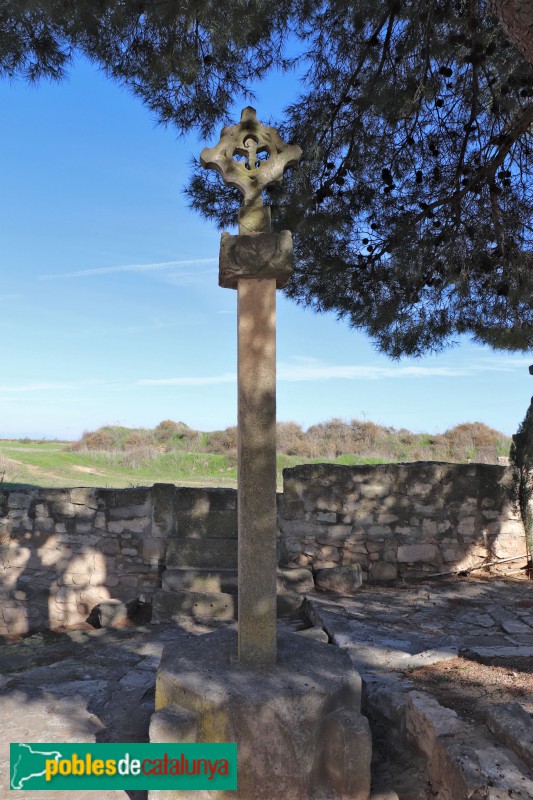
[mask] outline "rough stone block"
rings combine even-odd
[[[21,492],[10,492],[8,498],[7,504],[9,509],[29,509],[31,502],[31,495],[27,493]]]
[[[231,621],[236,618],[236,604],[234,595],[224,593],[196,592],[187,591],[183,592],[171,592],[160,590],[155,592],[153,599],[153,611],[152,620],[165,622],[174,621],[179,622],[181,618],[188,617],[200,622]]]
[[[179,511],[177,515],[177,536],[180,538],[237,538],[237,515],[236,510],[224,510],[220,511],[208,509],[204,512],[200,513],[195,509],[191,511]]]
[[[237,569],[237,539],[171,539],[168,544],[167,557],[167,567],[180,567],[224,569]]]
[[[407,735],[426,756],[431,759],[438,737],[445,736],[454,736],[464,730],[464,724],[460,719],[455,711],[442,706],[431,696],[421,692],[414,691],[408,693],[406,703],[406,727]]]
[[[137,599],[126,602],[116,599],[109,599],[101,602],[92,609],[88,619],[89,623],[100,628],[114,626],[132,617],[137,608]]]
[[[149,531],[150,525],[150,517],[141,517],[133,519],[128,519],[123,521],[124,532],[128,531],[126,532],[137,534],[143,534]]]
[[[360,491],[362,496],[369,499],[380,499],[386,497],[390,492],[390,487],[385,484],[371,483],[366,484],[362,484],[360,487]]]
[[[170,645],[165,648],[156,682],[156,709],[179,707],[177,727],[194,737],[194,721],[187,717],[182,721],[181,708],[186,709],[196,717],[197,742],[233,741],[237,743],[239,756],[239,789],[230,795],[237,800],[308,800],[316,786],[321,787],[324,797],[334,797],[338,800],[368,800],[370,783],[370,736],[366,721],[359,717],[361,682],[347,654],[338,649],[292,634],[278,634],[278,662],[274,667],[261,670],[260,680],[257,671],[236,664],[237,631],[220,631],[193,639],[185,652],[182,645]],[[180,733],[172,733],[170,713],[159,725],[162,741],[176,741]],[[194,800],[201,795],[184,791],[165,793],[165,800]],[[329,759],[326,751],[328,738],[335,742]],[[210,800],[222,800],[223,794],[209,792]],[[154,725],[150,741],[155,741],[158,727]],[[329,724],[332,736],[325,734],[324,729]],[[348,792],[336,792],[332,783]]]
[[[57,498],[50,504],[51,514],[59,517],[72,518],[76,516],[76,506],[70,501],[69,496],[64,495]]]
[[[321,591],[334,592],[340,594],[349,596],[355,593],[362,584],[363,580],[361,567],[358,563],[350,566],[339,566],[332,568],[319,570],[315,575],[315,588]]]
[[[391,533],[391,528],[387,525],[370,525],[367,532],[369,538],[375,539],[379,537],[383,537]]]
[[[195,511],[202,513],[208,510],[216,511],[233,510],[237,509],[237,492],[233,489],[202,489],[178,487],[175,491],[175,506],[176,510]]]
[[[237,570],[193,569],[186,568],[178,569],[168,568],[163,572],[162,581],[162,588],[167,591],[178,591],[222,593],[237,594]]]
[[[439,561],[439,550],[437,546],[429,544],[421,544],[419,545],[402,545],[398,547],[398,561],[404,563],[425,562],[434,563]]]
[[[509,702],[495,705],[487,710],[486,723],[493,734],[522,760],[533,771],[533,721],[530,715],[518,702]]]
[[[303,636],[305,638],[309,638],[322,643],[327,644],[329,643],[329,637],[326,631],[321,627],[316,626],[307,628],[300,630],[297,632],[299,636]]]
[[[496,538],[493,545],[492,552],[495,558],[504,558],[516,555],[520,555],[525,552],[523,526],[521,532],[510,535],[499,534]]]
[[[143,539],[143,557],[147,559],[152,559],[163,560],[166,552],[166,543],[164,539],[159,538]]]
[[[459,534],[467,536],[475,534],[476,526],[476,522],[475,517],[470,516],[461,520],[458,524],[457,529]]]
[[[75,534],[79,535],[83,535],[91,533],[92,529],[92,525],[87,522],[76,522],[75,527]],[[41,522],[40,520],[39,524],[40,526]]]
[[[309,569],[298,568],[294,569],[277,569],[277,589],[278,593],[294,591],[304,594],[305,593],[313,592],[315,588],[312,572]]]
[[[69,493],[71,502],[76,505],[86,506],[90,509],[96,510],[98,506],[96,495],[97,490],[86,487],[72,488]],[[79,514],[79,509],[76,509],[76,513]]]
[[[101,552],[106,555],[117,555],[120,551],[120,544],[118,539],[112,538],[106,538],[101,542],[100,547]]]
[[[324,770],[328,777],[330,784],[340,797],[349,800],[367,800],[370,790],[371,735],[367,719],[354,709],[348,708],[340,708],[328,715],[323,726],[324,740]]]
[[[337,514],[333,512],[317,512],[315,516],[316,520],[321,523],[337,523]]]
[[[141,504],[115,507],[111,507],[108,512],[110,520],[130,520],[139,517],[143,517],[150,513],[151,510],[149,500]]]
[[[369,573],[369,580],[371,581],[382,582],[396,580],[398,576],[398,570],[395,564],[383,561],[377,561],[372,564]]]
[[[504,800],[507,796],[519,800],[529,800],[533,795],[533,781],[522,768],[518,768],[511,760],[502,747],[496,745],[470,729],[467,735],[453,737],[445,736],[437,738],[432,757],[428,764],[428,773],[433,789],[437,791],[439,800]]]
[[[173,704],[160,709],[153,714],[150,721],[149,732],[150,742],[194,743],[198,741],[198,716],[192,711],[178,705]]]

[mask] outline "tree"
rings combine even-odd
[[[308,46],[307,90],[288,111],[285,137],[297,141],[305,152],[302,167],[293,173],[281,192],[272,192],[277,225],[295,230],[296,271],[286,293],[318,310],[333,310],[355,327],[366,329],[382,350],[393,356],[439,349],[456,334],[469,333],[482,342],[510,349],[527,349],[533,343],[531,221],[532,216],[530,127],[533,120],[533,71],[507,39],[498,24],[481,13],[478,2],[360,2],[328,5],[312,10],[304,5],[298,19],[298,29]],[[233,220],[234,204],[209,177],[196,173],[189,188],[192,205],[223,225]]]
[[[513,468],[513,484],[515,496],[522,521],[524,525],[527,551],[529,556],[530,577],[533,577],[533,441],[533,397],[524,419],[520,425],[517,432],[513,437],[510,453],[510,462]]]
[[[489,0],[489,11],[499,19],[506,34],[517,47],[529,63],[533,65],[533,0]]]
[[[269,191],[275,227],[294,231],[296,272],[286,291],[289,296],[320,311],[332,310],[353,326],[367,331],[380,349],[394,357],[440,349],[457,334],[468,333],[494,347],[525,350],[533,344],[533,278],[531,166],[531,126],[533,122],[533,71],[480,0],[286,0],[272,5],[262,0],[229,0],[225,3],[163,0],[133,3],[109,0],[46,3],[0,2],[0,71],[7,74],[60,76],[73,52],[78,49],[139,95],[162,122],[174,124],[180,132],[197,127],[207,139],[225,118],[230,102],[240,96],[249,99],[245,88],[271,68],[288,69],[296,60],[287,56],[296,40],[300,64],[306,72],[301,95],[286,111],[282,134],[305,150],[301,167],[287,177],[283,187]],[[240,197],[198,167],[187,189],[192,206],[222,227],[235,223]]]
[[[247,96],[246,85],[258,79],[274,66],[287,70],[293,61],[282,56],[284,38],[288,35],[287,18],[291,12],[291,0],[281,0],[273,4],[260,0],[230,0],[226,3],[197,0],[139,0],[40,0],[0,0],[0,76],[34,81],[44,78],[59,80],[65,77],[77,51],[96,63],[109,77],[125,85],[143,101],[161,123],[174,125],[180,133],[196,128],[206,137],[222,119],[236,96]]]

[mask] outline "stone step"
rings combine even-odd
[[[162,578],[162,589],[167,591],[212,592],[219,592],[233,594],[237,594],[238,575],[237,570],[175,568],[164,571]]]
[[[174,507],[178,512],[185,511],[191,511],[198,515],[212,511],[234,511],[237,507],[237,489],[208,488],[186,487],[176,487],[174,495]]]
[[[166,560],[167,568],[193,568],[218,570],[222,569],[237,570],[237,539],[211,538],[196,539],[192,538],[176,539],[169,539]]]
[[[530,715],[520,703],[513,701],[491,706],[486,715],[486,724],[490,731],[507,747],[518,756],[529,769],[533,771],[533,720]]]
[[[213,592],[168,591],[158,590],[153,597],[152,622],[179,622],[186,617],[200,623],[227,622],[236,620],[237,610],[237,604],[233,595],[227,593]]]
[[[203,509],[203,507],[199,510],[194,508],[190,510],[180,510],[176,512],[176,532],[177,538],[191,538],[195,539],[202,538],[237,538],[237,510],[214,510],[210,508]]]
[[[193,568],[187,567],[173,568],[166,569],[162,577],[162,589],[169,591],[225,592],[232,594],[237,593],[238,579],[238,573],[236,569]],[[314,589],[313,577],[309,569],[277,569],[277,594],[291,594],[295,592],[302,594],[313,593]]]

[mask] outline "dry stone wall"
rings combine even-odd
[[[174,487],[155,486],[151,489],[106,490],[85,488],[13,491],[0,493],[0,634],[16,634],[34,630],[78,623],[86,619],[93,607],[102,600],[113,598],[124,600],[149,596],[160,585],[167,538],[173,517],[172,508]]]
[[[152,599],[157,592],[186,589],[190,570],[210,570],[235,568],[235,491],[224,489],[193,489],[157,484],[152,487],[119,490],[82,488],[0,491],[0,635],[19,634],[29,631],[83,622],[95,605],[104,600]],[[525,553],[524,530],[510,499],[511,470],[499,466],[416,463],[409,464],[348,467],[329,465],[307,465],[284,471],[284,493],[278,497],[279,557],[281,567],[306,567],[312,570],[359,564],[368,580],[377,581],[425,575]]]
[[[300,466],[284,471],[284,491],[278,518],[282,536],[282,561],[286,566],[310,567],[314,570],[359,564],[371,581],[383,581],[467,568],[480,563],[526,554],[523,526],[511,498],[511,470],[504,467],[478,464],[462,465],[427,462],[405,464],[369,465],[351,467],[325,464]],[[520,562],[504,565],[509,570],[520,566]]]

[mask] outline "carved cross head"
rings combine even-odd
[[[249,106],[242,111],[240,122],[236,125],[222,128],[219,144],[211,148],[204,148],[200,156],[200,160],[203,167],[216,170],[221,176],[225,184],[235,188],[242,192],[245,206],[262,205],[262,192],[265,187],[282,182],[284,171],[289,167],[297,165],[302,153],[300,147],[284,142],[275,128],[262,125],[257,119],[255,109]]]

